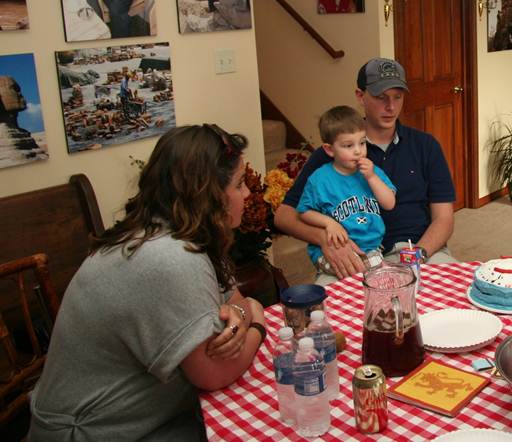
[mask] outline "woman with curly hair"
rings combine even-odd
[[[242,152],[248,141],[241,135],[231,135],[214,125],[176,127],[161,137],[140,176],[137,195],[127,202],[125,218],[93,241],[92,251],[67,288],[53,331],[44,371],[31,398],[32,418],[29,441],[142,440],[148,441],[201,440],[205,438],[198,402],[197,389],[214,390],[228,385],[246,371],[265,336],[263,309],[256,300],[242,297],[234,285],[233,267],[228,257],[235,227],[240,224],[245,199],[250,193],[245,185]]]

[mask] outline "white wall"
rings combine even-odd
[[[318,15],[316,8],[317,1],[287,0],[330,44],[336,50],[342,50],[346,53],[341,59],[333,60],[318,43],[309,36],[278,3],[272,0],[262,0],[254,2],[260,87],[304,136],[316,143],[320,142],[317,126],[318,117],[326,110],[334,105],[345,104],[357,106],[354,94],[358,69],[370,58],[380,55],[393,56],[392,47],[386,39],[393,38],[392,22],[384,29],[380,30],[381,12],[379,5],[383,0],[366,0],[366,13]]]
[[[130,165],[129,155],[143,159],[148,157],[158,138],[153,137],[100,150],[82,152],[71,155],[67,153],[54,56],[54,51],[79,48],[99,47],[144,42],[169,41],[170,45],[177,124],[214,122],[229,131],[242,133],[249,138],[250,144],[246,157],[260,171],[264,171],[263,141],[259,102],[259,91],[254,29],[238,31],[179,35],[175,0],[157,1],[158,35],[153,37],[108,40],[89,42],[65,43],[60,0],[27,0],[30,23],[30,31],[0,32],[1,43],[0,55],[34,52],[50,160],[0,170],[0,197],[64,183],[75,173],[85,173],[91,181],[98,199],[104,223],[108,226],[120,215],[119,211],[128,197],[133,195],[136,169]],[[235,52],[237,72],[230,74],[214,75],[214,52],[215,48],[232,48]]]
[[[330,107],[339,104],[357,105],[354,98],[355,80],[359,67],[370,58],[377,56],[394,58],[393,14],[385,27],[383,10],[384,0],[367,0],[365,14],[340,14],[318,15],[316,11],[316,1],[287,0],[334,48],[345,50],[345,56],[335,62],[274,0],[262,0],[255,3],[255,16],[259,72],[261,88],[302,134],[316,143],[320,141],[316,125],[319,115]],[[497,189],[489,183],[489,155],[487,146],[490,136],[489,129],[492,122],[499,118],[512,122],[512,88],[510,79],[512,71],[512,50],[487,53],[487,20],[484,12],[482,20],[477,20],[478,107],[479,155],[479,198],[483,197]]]
[[[489,172],[489,155],[488,144],[492,137],[490,127],[493,121],[499,120],[512,123],[512,88],[511,84],[512,72],[512,50],[507,50],[496,52],[487,52],[487,22],[484,10],[482,20],[477,20],[477,32],[478,36],[477,45],[478,68],[477,72],[478,78],[478,121],[479,143],[479,197],[484,197],[496,189],[496,185],[492,182]]]

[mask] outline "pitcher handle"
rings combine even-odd
[[[391,297],[391,302],[395,315],[395,342],[401,343],[403,339],[404,335],[404,330],[403,313],[400,302],[397,296]]]

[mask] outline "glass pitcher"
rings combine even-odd
[[[416,278],[410,267],[399,264],[387,264],[383,266],[367,271],[364,275],[363,283],[365,294],[365,301],[363,331],[362,360],[363,364],[373,364],[379,366],[388,377],[405,375],[423,362],[425,354],[415,300],[415,288]]]

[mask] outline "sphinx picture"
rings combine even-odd
[[[45,135],[34,63],[33,54],[0,55],[0,168],[14,166],[34,161],[47,159],[48,157]]]

